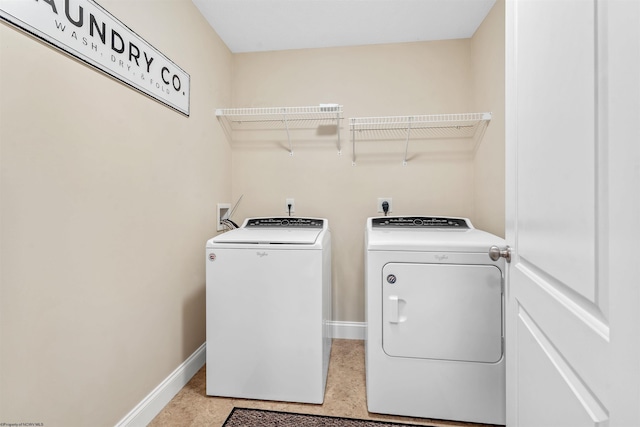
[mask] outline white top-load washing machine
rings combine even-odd
[[[210,395],[267,400],[313,403],[323,403],[331,345],[328,322],[331,318],[331,238],[327,219],[285,217],[281,218],[248,218],[241,227],[210,239],[206,246],[206,328],[207,344],[206,367],[206,393]]]
[[[504,246],[504,239],[474,228],[467,218],[454,218],[411,216],[368,218],[366,230],[365,303],[367,325],[366,344],[366,383],[368,408],[370,412],[505,425],[504,296],[504,258],[492,262],[488,254],[491,246]]]

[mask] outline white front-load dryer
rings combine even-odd
[[[505,425],[504,290],[504,258],[492,262],[488,254],[491,246],[504,246],[504,239],[474,228],[467,218],[451,218],[412,216],[368,218],[366,227],[365,308],[367,325],[366,344],[366,384],[368,411],[373,412],[418,417]]]
[[[323,403],[331,346],[329,323],[331,316],[331,238],[327,219],[285,217],[281,218],[249,218],[239,228],[210,239],[206,246],[206,329],[207,343],[206,366],[206,391],[208,395],[267,400],[312,403]]]

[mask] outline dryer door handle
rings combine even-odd
[[[390,323],[399,323],[399,301],[398,296],[394,295],[388,296],[387,308],[388,318]]]

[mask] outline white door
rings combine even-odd
[[[507,422],[509,426],[553,427],[588,426],[628,427],[640,426],[640,182],[640,4],[637,0],[506,0],[507,243],[514,248],[507,281]]]

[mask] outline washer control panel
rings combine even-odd
[[[447,228],[470,229],[469,225],[465,219],[461,218],[431,217],[412,216],[410,217],[388,217],[372,218],[372,227],[377,228]]]
[[[280,228],[284,227],[293,228],[323,228],[325,219],[309,218],[283,217],[276,217],[274,218],[249,218],[245,226],[247,228],[257,228],[261,227]]]

